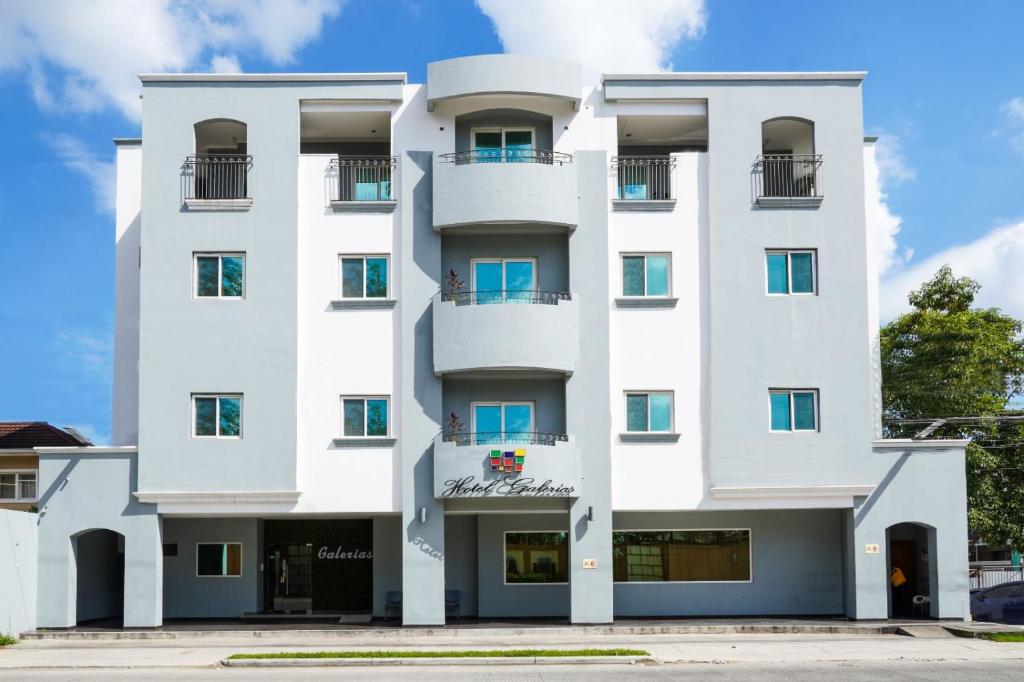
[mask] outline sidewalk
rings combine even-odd
[[[173,639],[151,640],[28,640],[0,650],[0,669],[25,668],[148,668],[220,666],[220,661],[234,653],[293,651],[411,649],[576,648],[641,648],[650,652],[658,664],[685,663],[867,661],[917,660],[922,661],[1024,661],[1024,644],[1011,644],[965,638],[928,639],[894,635],[866,634],[594,635],[560,636],[553,638],[549,633],[522,631],[513,638],[490,633],[469,638],[410,635],[384,641],[378,636],[338,638],[331,633],[309,634],[297,639],[291,631],[262,632],[257,641],[242,632],[213,638],[183,636]]]

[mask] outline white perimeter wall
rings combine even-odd
[[[17,634],[36,628],[37,568],[37,514],[17,511],[0,510],[0,634]]]

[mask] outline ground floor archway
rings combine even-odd
[[[936,529],[923,524],[908,522],[893,525],[886,529],[888,569],[889,618],[899,619],[926,618],[931,616],[937,600],[937,574],[935,544]]]
[[[104,529],[92,529],[72,537],[76,574],[76,625],[99,621],[122,622],[124,612],[125,545],[123,536],[115,531]]]

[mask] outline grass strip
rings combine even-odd
[[[492,657],[499,658],[552,657],[637,656],[650,656],[646,650],[613,648],[614,649],[516,649],[494,650],[447,650],[433,651],[411,650],[339,651],[251,653],[235,654],[229,657],[231,660],[254,659],[347,659],[366,658],[370,659],[439,658],[477,658]]]
[[[12,636],[7,635],[3,634],[0,634],[0,646],[14,645],[18,640]]]
[[[1001,632],[997,633],[987,633],[982,636],[985,638],[993,641],[1002,642],[1024,642],[1024,632]]]

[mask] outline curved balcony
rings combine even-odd
[[[565,434],[533,433],[459,433],[437,436],[434,445],[434,496],[439,499],[474,498],[572,498],[581,495],[581,458],[573,439]]]
[[[484,96],[505,95],[526,96],[565,102],[574,110],[578,109],[582,92],[581,68],[579,63],[537,56],[512,54],[492,54],[457,58],[429,63],[427,67],[427,109],[432,112],[439,102]]]
[[[433,303],[434,370],[436,375],[459,372],[478,372],[492,370],[530,370],[573,374],[579,353],[579,314],[577,301],[567,292],[516,291],[470,291],[435,295]]]
[[[546,150],[509,148],[467,151],[440,155],[435,159],[433,173],[434,230],[465,226],[508,223],[547,225],[562,229],[574,229],[578,221],[577,176],[571,155]]]

